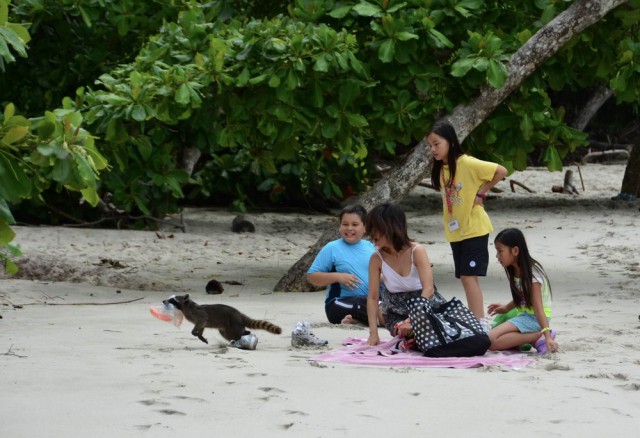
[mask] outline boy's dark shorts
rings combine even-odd
[[[368,324],[367,311],[367,296],[351,296],[353,297],[338,298],[325,304],[325,312],[330,323],[335,324],[341,323],[342,319],[349,315],[354,319],[364,324]]]
[[[450,243],[453,254],[455,270],[455,277],[459,278],[462,276],[486,276],[489,261],[488,244],[489,235],[487,235],[471,238],[457,242]]]

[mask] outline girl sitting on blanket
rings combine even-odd
[[[374,207],[366,217],[366,232],[377,247],[369,262],[369,291],[367,301],[369,332],[368,345],[377,345],[379,340],[377,316],[380,298],[385,325],[392,336],[410,336],[413,330],[409,318],[409,299],[420,296],[444,302],[442,296],[437,293],[433,279],[433,274],[426,249],[408,237],[406,215],[399,205],[387,203]]]
[[[488,334],[491,341],[490,350],[503,350],[515,348],[523,344],[532,343],[539,353],[554,352],[558,350],[558,345],[555,339],[555,331],[550,329],[551,307],[551,287],[547,276],[541,265],[531,257],[523,234],[520,230],[513,228],[502,230],[497,236],[494,241],[497,259],[504,268],[510,283],[511,293],[513,300],[506,304],[492,304],[487,307],[490,315],[504,314],[517,308],[519,314],[494,328]]]

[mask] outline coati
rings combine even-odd
[[[174,295],[168,299],[163,301],[164,305],[171,304],[181,311],[182,311],[187,320],[195,324],[191,333],[203,342],[208,344],[208,341],[202,336],[205,328],[217,328],[222,336],[227,340],[232,342],[239,340],[242,336],[251,333],[245,328],[260,329],[265,330],[275,334],[279,334],[283,331],[279,326],[263,320],[256,320],[249,317],[232,307],[222,304],[213,304],[199,305],[195,301],[191,300],[189,294],[185,295],[179,296]]]

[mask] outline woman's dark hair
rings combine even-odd
[[[512,297],[516,305],[519,305],[523,298],[527,307],[532,306],[531,294],[533,285],[533,268],[536,267],[543,275],[549,285],[550,292],[551,290],[550,283],[546,273],[538,261],[532,258],[529,252],[525,238],[523,234],[519,229],[513,228],[507,228],[498,233],[493,242],[498,242],[510,248],[517,247],[519,248],[517,263],[520,269],[520,283],[522,291],[518,290],[514,278],[514,268],[510,266],[504,267],[509,280]]]
[[[343,217],[343,216],[347,214],[354,214],[358,215],[362,222],[365,223],[367,215],[367,210],[361,205],[357,204],[353,204],[344,207],[341,212],[339,218],[341,222]]]
[[[445,139],[449,145],[448,158],[447,160],[449,168],[449,179],[445,184],[447,188],[451,185],[455,178],[457,159],[460,156],[464,153],[454,128],[448,123],[441,123],[434,125],[427,135],[434,133],[435,134]],[[433,160],[431,175],[431,181],[433,186],[437,191],[441,190],[441,177],[443,162],[440,160]]]
[[[399,251],[411,245],[411,240],[408,236],[406,215],[402,208],[398,205],[393,203],[383,203],[373,208],[367,216],[366,223],[366,232],[370,237],[374,232],[383,236],[393,245],[395,251]]]

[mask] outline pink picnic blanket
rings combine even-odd
[[[432,358],[423,356],[420,351],[412,351],[404,352],[396,348],[399,339],[395,338],[388,340],[383,340],[378,346],[366,346],[366,339],[360,338],[346,338],[343,342],[344,348],[320,354],[312,358],[313,361],[336,362],[350,364],[380,366],[409,367],[470,368],[492,365],[501,365],[516,368],[526,366],[536,361],[529,355],[520,353],[488,352],[484,356],[464,357]]]

